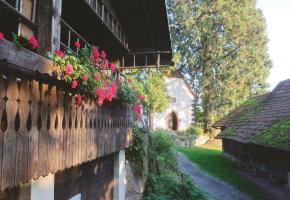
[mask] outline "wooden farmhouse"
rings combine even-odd
[[[222,139],[224,154],[239,161],[245,166],[260,174],[263,174],[272,178],[276,181],[283,181],[286,185],[290,170],[290,79],[288,79],[279,83],[273,91],[267,94],[255,97],[247,101],[223,119],[212,126],[215,128],[221,129],[221,133],[218,137]]]
[[[118,70],[113,76],[123,77],[122,70],[131,67],[157,67],[171,64],[171,48],[165,0],[0,0],[0,32],[4,33],[5,39],[0,40],[0,140],[0,199],[66,200],[113,199],[125,199],[125,185],[124,174],[125,156],[124,149],[130,146],[132,139],[132,126],[133,122],[131,108],[119,102],[118,96],[114,98],[112,102],[106,101],[101,108],[96,103],[95,99],[88,95],[88,99],[83,106],[79,107],[74,104],[74,97],[70,92],[66,84],[53,76],[53,63],[45,57],[46,53],[61,50],[79,51],[73,44],[77,40],[81,46],[88,45],[95,45],[107,52],[109,60],[117,65]],[[12,33],[29,38],[34,34],[38,41],[38,47],[34,50],[18,47],[14,40]]]

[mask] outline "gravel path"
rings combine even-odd
[[[196,185],[201,189],[209,194],[210,199],[217,200],[249,200],[252,198],[250,198],[243,193],[232,186],[217,179],[200,170],[197,165],[192,162],[185,156],[181,154],[178,154],[178,159],[180,168],[187,174],[191,176]]]

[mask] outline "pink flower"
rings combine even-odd
[[[128,79],[128,83],[131,84],[132,83],[131,79]]]
[[[36,49],[38,45],[38,42],[35,36],[33,34],[29,39],[29,41],[28,41],[32,48],[32,49]]]
[[[96,94],[98,98],[97,97],[97,102],[99,106],[103,106],[102,105],[106,97],[105,92],[99,87],[97,87],[96,90]]]
[[[98,81],[100,78],[98,74],[95,74],[94,76],[94,80]]]
[[[3,40],[4,39],[4,35],[1,31],[0,33],[0,40]]]
[[[76,94],[78,95],[75,95],[75,104],[78,106],[80,106],[82,101],[81,95],[80,94]]]
[[[66,75],[67,75],[71,76],[74,72],[74,69],[72,64],[67,64],[69,65],[66,65],[65,71]]]
[[[64,58],[65,54],[64,52],[60,50],[57,50],[53,53],[56,53],[54,54],[61,58]]]
[[[77,88],[78,84],[79,83],[75,80],[73,80],[71,84],[71,88],[73,89]]]
[[[113,83],[107,88],[106,94],[106,98],[108,101],[112,101],[113,98],[117,92],[117,85]]]
[[[107,56],[105,52],[105,51],[102,50],[101,53],[102,57],[105,59]]]
[[[74,45],[78,50],[81,46],[79,41],[75,41],[74,44]]]
[[[82,78],[83,81],[87,81],[88,79],[88,75],[84,75]]]
[[[110,68],[113,73],[116,69],[116,64],[112,63],[110,63]]]
[[[106,88],[108,87],[108,81],[106,79],[103,83],[103,87]]]
[[[141,108],[139,104],[137,103],[133,105],[131,106],[133,107],[131,107],[137,118],[140,119],[141,117]]]
[[[103,65],[103,69],[107,70],[106,69],[108,68],[109,64],[108,60],[106,58]]]
[[[99,52],[97,48],[98,47],[93,46],[92,49],[92,54],[94,59],[98,59],[100,56]]]
[[[143,96],[139,94],[138,93],[137,97],[142,103],[144,100],[144,96]]]

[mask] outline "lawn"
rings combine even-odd
[[[211,175],[216,177],[221,180],[230,184],[244,192],[256,200],[265,199],[265,195],[260,191],[259,191],[254,183],[248,181],[242,176],[238,172],[239,169],[236,163],[222,157],[222,150],[216,148],[212,148],[205,146],[201,148],[187,148],[177,147],[177,151],[178,151],[184,154],[191,160],[198,165],[199,165],[200,169],[206,172]]]

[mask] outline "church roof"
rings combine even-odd
[[[184,76],[180,71],[181,70],[177,70],[170,72],[171,73],[167,76],[170,78],[178,78],[182,79],[185,84],[185,85],[189,91],[192,95],[194,97],[198,96],[197,95],[196,93],[188,81]]]

